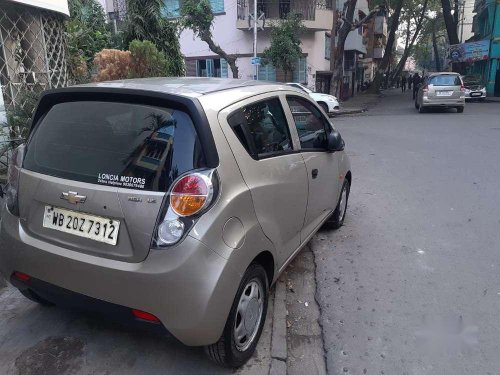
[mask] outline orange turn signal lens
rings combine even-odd
[[[171,207],[174,211],[174,212],[180,216],[190,216],[195,214],[201,210],[204,206],[207,198],[208,197],[204,196],[188,195],[172,193],[170,199]]]

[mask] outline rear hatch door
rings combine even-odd
[[[125,103],[110,101],[86,101],[64,102],[53,105],[35,126],[27,146],[23,167],[20,178],[19,201],[21,221],[26,231],[35,238],[72,250],[129,262],[139,262],[146,258],[164,198],[173,180],[186,171],[205,166],[196,131],[188,114],[178,109],[157,107],[142,103]]]

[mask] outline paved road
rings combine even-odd
[[[336,124],[346,141],[354,176],[348,216],[344,227],[336,232],[322,231],[312,242],[317,268],[317,296],[320,306],[329,374],[500,374],[500,103],[469,103],[462,115],[454,111],[417,114],[408,93],[404,96],[395,91],[389,92],[381,104],[364,116],[336,119]]]

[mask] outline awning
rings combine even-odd
[[[7,0],[14,2],[24,4],[30,6],[48,10],[64,14],[64,15],[69,16],[68,0]]]

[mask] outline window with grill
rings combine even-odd
[[[164,15],[168,18],[175,18],[180,16],[180,8],[182,4],[182,0],[164,0]],[[224,12],[224,0],[210,0],[210,4],[213,12],[215,14]]]

